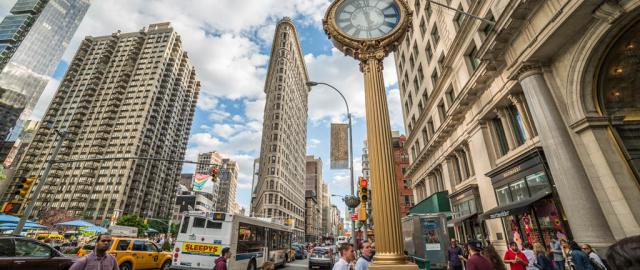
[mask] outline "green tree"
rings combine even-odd
[[[134,227],[138,228],[138,235],[139,237],[143,237],[149,225],[145,224],[144,219],[136,215],[124,215],[117,221],[117,225]]]

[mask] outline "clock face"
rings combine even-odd
[[[382,37],[392,31],[398,24],[400,20],[400,12],[395,0],[346,0],[338,6],[335,15],[335,23],[342,32],[353,38],[360,39],[370,39]]]

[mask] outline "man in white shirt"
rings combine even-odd
[[[360,251],[361,255],[358,259],[355,266],[355,270],[368,270],[369,264],[371,263],[372,259],[372,249],[370,241],[366,240],[365,240],[361,242]]]
[[[531,243],[526,243],[525,242],[523,251],[522,251],[527,258],[528,262],[529,262],[527,266],[526,265],[526,270],[538,270],[538,268],[534,266],[537,262],[536,256],[534,250],[533,252],[533,247]]]
[[[341,243],[338,249],[340,253],[340,258],[338,262],[333,266],[332,270],[350,270],[350,263],[355,260],[355,255],[352,244],[347,243]]]

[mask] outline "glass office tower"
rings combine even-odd
[[[18,136],[22,126],[20,123],[28,118],[56,68],[72,37],[90,5],[90,0],[18,0],[9,13],[0,24],[0,140],[4,140],[11,131],[11,137]]]

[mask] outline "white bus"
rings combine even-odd
[[[228,270],[256,270],[268,259],[278,265],[285,265],[288,259],[288,251],[291,247],[291,239],[292,233],[290,227],[270,222],[266,220],[230,214],[195,211],[188,211],[183,218],[173,251],[173,261],[171,269],[186,269],[190,270],[213,269],[215,260],[220,257],[223,248],[229,247],[232,255],[227,262]]]

